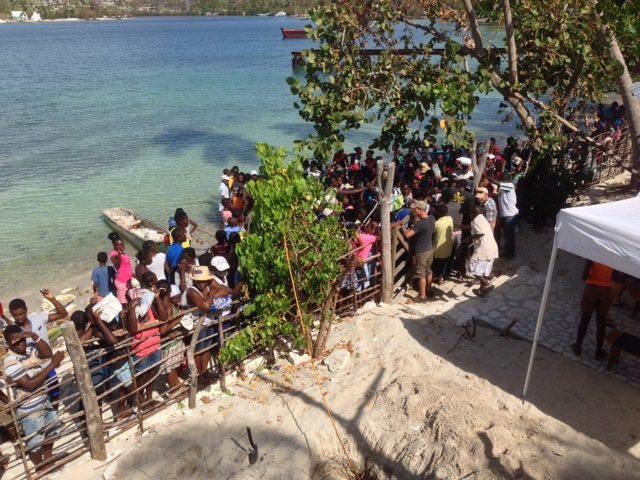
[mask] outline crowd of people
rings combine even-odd
[[[471,160],[466,151],[448,145],[428,148],[410,148],[405,152],[395,144],[391,161],[395,163],[392,205],[393,224],[412,245],[412,266],[411,277],[418,291],[417,302],[428,302],[432,281],[439,285],[453,276],[460,278],[470,275],[478,279],[477,295],[484,296],[491,291],[493,261],[499,257],[512,258],[516,255],[515,233],[518,220],[518,181],[526,170],[526,162],[516,140],[510,136],[504,149],[491,139],[486,165],[479,178],[475,179]],[[371,149],[363,154],[362,148],[356,148],[350,155],[340,150],[327,168],[312,160],[306,167],[307,175],[315,177],[337,191],[336,203],[341,205],[341,221],[355,230],[354,247],[357,256],[354,268],[355,277],[368,284],[380,263],[365,260],[380,253],[380,212],[377,207],[380,201],[376,178],[377,158]],[[325,208],[320,216],[336,214],[332,208]]]
[[[133,416],[135,409],[152,409],[158,401],[153,398],[160,376],[166,381],[169,394],[181,394],[187,389],[180,377],[180,369],[186,367],[186,348],[190,343],[195,325],[200,322],[202,326],[195,343],[195,362],[199,375],[207,374],[217,333],[216,321],[235,312],[243,283],[238,271],[235,247],[244,233],[242,215],[229,216],[215,236],[216,243],[205,251],[197,252],[190,244],[198,225],[179,207],[169,221],[170,243],[164,253],[154,241],[146,241],[134,256],[130,255],[123,239],[115,231],[108,235],[113,250],[98,252],[97,265],[91,274],[93,294],[86,308],[73,312],[70,317],[81,341],[91,370],[91,379],[101,402],[111,394],[116,422]],[[55,313],[30,313],[25,300],[17,298],[8,302],[8,316],[1,312],[6,325],[3,336],[7,351],[3,364],[4,382],[9,384],[11,400],[19,403],[16,411],[29,456],[38,469],[45,466],[52,460],[53,440],[60,430],[59,406],[60,390],[56,371],[63,358],[62,352],[52,352],[48,329],[52,322],[70,316],[66,309],[49,290],[42,290],[42,295],[54,305]],[[4,403],[9,403],[9,397],[1,393]],[[129,361],[128,348],[133,360],[133,367]],[[135,394],[134,383],[140,391]]]
[[[86,351],[94,385],[102,400],[108,392],[114,397],[114,418],[121,421],[133,415],[134,409],[154,408],[154,392],[162,378],[171,394],[185,390],[180,374],[186,363],[185,349],[198,322],[202,327],[196,340],[195,363],[199,376],[208,374],[219,318],[236,313],[244,282],[235,249],[249,230],[253,202],[246,188],[247,182],[262,180],[257,170],[245,174],[237,166],[223,171],[218,190],[220,227],[215,233],[215,242],[205,251],[196,251],[191,242],[199,226],[179,207],[169,219],[166,251],[150,240],[132,257],[123,240],[115,231],[107,237],[113,249],[97,253],[97,265],[90,276],[94,294],[88,306],[70,315]],[[475,174],[467,151],[450,145],[403,148],[395,144],[389,161],[394,163],[391,225],[411,244],[411,271],[408,279],[417,292],[415,302],[430,302],[433,284],[473,278],[479,283],[474,292],[481,297],[491,292],[493,263],[499,257],[509,259],[516,256],[516,232],[519,214],[520,182],[527,170],[528,153],[510,136],[503,148],[492,138],[484,171]],[[42,465],[52,457],[53,440],[59,426],[57,372],[63,355],[52,351],[47,329],[50,322],[69,316],[66,308],[46,289],[41,294],[55,306],[54,314],[30,314],[24,299],[14,299],[7,305],[11,319],[0,311],[5,322],[4,339],[8,351],[3,364],[5,382],[9,383],[13,400],[25,399],[16,410],[33,464]],[[379,280],[381,244],[380,191],[377,184],[377,162],[382,158],[357,146],[351,154],[339,150],[327,166],[315,160],[305,163],[305,175],[334,190],[335,196],[318,211],[318,221],[337,214],[350,235],[353,252],[349,271],[342,284],[342,292],[372,288]],[[119,305],[115,314],[106,314],[110,302]],[[580,333],[574,351],[579,354],[584,333]],[[134,396],[134,383],[144,388]],[[133,357],[133,368],[128,360],[128,347]],[[612,118],[623,117],[618,108]],[[385,166],[383,176],[391,171]]]

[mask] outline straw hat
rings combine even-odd
[[[214,276],[210,272],[208,267],[196,266],[198,267],[193,267],[191,271],[188,275],[194,282],[201,281],[208,281],[213,280]]]

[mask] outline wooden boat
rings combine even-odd
[[[303,29],[295,29],[281,28],[283,39],[302,39],[307,38],[307,34],[305,30]]]
[[[165,252],[169,244],[169,230],[150,220],[130,210],[123,208],[117,207],[103,210],[102,213],[108,225],[136,249],[141,249],[144,242],[151,239],[156,244],[158,251]],[[191,241],[191,246],[196,249],[197,254],[205,253],[215,242],[215,235],[199,227],[192,236]]]

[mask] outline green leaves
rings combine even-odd
[[[310,318],[322,309],[333,284],[341,279],[342,269],[338,259],[350,250],[346,234],[334,215],[323,221],[317,221],[317,212],[323,209],[332,196],[316,179],[304,177],[301,157],[288,161],[288,151],[259,143],[255,149],[261,161],[260,173],[267,178],[258,182],[250,181],[246,187],[254,200],[250,233],[237,247],[241,270],[255,296],[252,304],[246,311],[257,320],[250,329],[233,338],[225,348],[223,358],[225,362],[240,360],[256,348],[269,348],[281,335],[290,338],[297,344],[303,341],[302,333],[298,324],[285,248],[287,242],[295,281],[303,312]],[[332,204],[331,208],[337,210],[340,206]]]

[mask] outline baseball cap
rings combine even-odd
[[[211,259],[210,265],[219,271],[224,271],[230,269],[230,266],[228,262],[225,257],[221,256],[216,256]]]

